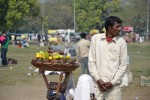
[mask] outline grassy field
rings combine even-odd
[[[10,91],[7,87],[16,87],[14,90],[14,93],[16,88],[17,91],[17,85],[19,88],[27,86],[29,88],[36,87],[33,89],[40,87],[40,88],[46,87],[43,80],[42,76],[37,73],[34,72],[35,67],[31,65],[31,61],[34,57],[36,52],[41,51],[46,51],[48,50],[47,46],[43,47],[40,47],[36,45],[32,45],[28,48],[18,48],[15,46],[10,45],[9,48],[8,54],[8,58],[13,58],[17,59],[18,63],[19,64],[14,65],[10,65],[7,67],[0,67],[0,98],[3,98],[0,100],[16,100],[11,97],[4,97],[8,95],[4,95],[5,93],[9,91],[12,92],[13,90]],[[150,100],[147,98],[150,98],[150,88],[148,87],[141,87],[140,84],[140,75],[149,76],[150,76],[150,44],[148,43],[138,44],[140,43],[131,43],[133,44],[128,44],[128,51],[130,59],[130,63],[131,71],[133,75],[133,82],[129,85],[131,86],[125,87],[123,89],[123,100],[136,100],[134,99],[143,100]],[[73,72],[73,75],[75,83],[77,83],[78,78],[80,74],[80,68],[79,68]],[[49,76],[49,81],[56,80],[58,76]],[[47,100],[45,99],[33,99],[35,97],[32,97],[32,99],[18,99],[19,100]],[[32,73],[33,75],[31,76],[27,75],[27,73]],[[32,67],[32,69],[29,69],[29,67]],[[43,92],[44,90],[46,93],[45,88],[44,88]],[[5,89],[7,90],[7,91],[5,91]],[[37,90],[36,93],[38,93]]]
[[[142,75],[146,76],[150,76],[150,44],[148,43],[141,43],[143,44],[137,43],[130,43],[132,44],[128,44],[128,51],[130,59],[130,68],[133,75],[133,81],[130,85],[129,87],[124,87],[124,100],[137,100],[135,99],[142,100],[149,100],[149,98],[150,88],[148,87],[141,87],[140,84],[140,76]]]

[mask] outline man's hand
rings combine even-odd
[[[112,88],[113,86],[111,82],[106,82],[105,85],[106,90],[108,90]]]
[[[111,89],[113,86],[111,82],[104,82],[104,81],[100,79],[100,80],[97,81],[97,83],[99,87],[100,91],[105,91]]]
[[[105,82],[104,81],[100,79],[100,80],[97,81],[97,83],[99,87],[100,91],[104,91],[108,88],[105,87]]]

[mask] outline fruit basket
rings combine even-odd
[[[50,47],[49,50],[45,52],[43,51],[38,52],[35,54],[35,58],[33,60],[32,58],[31,64],[38,68],[42,70],[57,71],[63,71],[67,72],[72,71],[79,67],[79,65],[76,61],[76,59],[72,58],[71,57],[69,54],[65,54],[61,51],[54,51],[50,50]]]
[[[65,54],[61,51],[53,51],[49,49],[47,52],[42,51],[38,52],[35,54],[35,58],[34,58],[31,60],[31,64],[35,67],[39,68],[41,70],[39,70],[42,75],[48,90],[46,96],[48,100],[60,100],[56,98],[59,97],[60,92],[61,93],[64,93],[66,89],[70,76],[74,70],[78,68],[80,66],[79,63],[77,63],[75,58],[71,58],[71,55],[67,54]],[[47,77],[44,72],[47,70],[52,71],[59,71],[61,72],[59,76],[59,81],[57,82],[50,82],[49,84]],[[53,90],[55,91],[55,95],[53,97]],[[64,81],[63,79],[64,73],[65,75]]]
[[[79,67],[79,64],[75,62],[73,63],[58,63],[57,61],[57,63],[45,61],[41,61],[43,60],[39,61],[38,59],[32,59],[31,64],[38,68],[43,70],[56,71],[63,71],[67,72],[72,71]]]

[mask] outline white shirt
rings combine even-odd
[[[81,39],[77,44],[77,57],[80,59],[84,57],[88,57],[89,51],[90,41],[85,39]]]
[[[92,37],[90,49],[89,54],[89,70],[91,74],[95,79],[96,81],[100,79],[101,79],[105,82],[110,82],[114,85],[120,84],[120,83],[125,72],[127,67],[127,47],[126,43],[124,39],[120,37],[114,37],[112,41],[109,44],[106,40],[106,35],[104,32],[103,34],[99,34],[95,35]]]

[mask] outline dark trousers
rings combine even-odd
[[[91,74],[89,73],[88,64],[88,57],[84,57],[80,59],[81,67],[81,74]]]
[[[1,53],[2,65],[7,65],[7,59],[6,55],[8,50],[8,48],[1,48]]]

